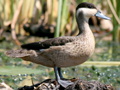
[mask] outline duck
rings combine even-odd
[[[31,33],[29,34],[33,36],[44,37],[53,38],[54,36],[54,32],[55,26],[46,24],[47,25],[43,25],[43,22],[41,25],[37,24],[29,25],[31,24],[27,23],[23,25],[24,30],[29,33]]]
[[[100,10],[98,10],[94,4],[86,2],[82,2],[84,3],[80,3],[76,8],[76,19],[79,30],[79,31],[78,35],[74,36],[64,36],[53,38],[48,39],[46,40],[35,42],[30,43],[21,45],[21,47],[22,49],[6,51],[6,55],[11,57],[18,58],[22,58],[23,60],[30,61],[34,63],[41,64],[41,65],[54,68],[55,76],[55,77],[57,81],[61,86],[65,88],[68,86],[73,84],[73,82],[69,80],[64,80],[63,77],[61,70],[61,68],[65,67],[69,67],[79,65],[83,63],[89,59],[92,55],[94,53],[95,45],[95,39],[93,34],[89,26],[88,22],[90,17],[94,16],[109,20],[111,20],[110,18],[100,12]]]
[[[40,21],[39,19],[39,23],[27,23],[23,25],[23,29],[31,35],[33,36],[44,37],[53,38],[54,37],[54,33],[55,27],[56,26],[45,23],[45,19],[44,18],[43,20],[43,15],[41,16],[42,18]]]

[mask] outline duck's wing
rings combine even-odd
[[[51,46],[56,46],[65,45],[66,43],[74,41],[74,38],[70,36],[64,36],[66,37],[62,37],[54,38],[50,39],[38,42],[31,43],[22,45],[21,46],[23,49],[34,50],[46,49],[50,47]]]

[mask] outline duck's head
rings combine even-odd
[[[97,9],[94,4],[93,4],[86,2],[82,2],[84,3],[80,3],[76,8],[76,14],[78,18],[81,14],[82,14],[87,21],[88,21],[89,18],[93,16],[96,16],[101,18],[110,20],[110,18],[106,16]]]

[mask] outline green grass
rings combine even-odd
[[[31,74],[32,73],[37,74],[41,74],[45,71],[43,70],[34,69],[23,67],[17,66],[13,67],[15,66],[2,66],[4,67],[0,67],[0,75],[12,75],[25,74]]]

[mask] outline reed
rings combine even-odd
[[[68,12],[68,7],[67,3],[68,5],[68,0],[64,0],[63,2],[62,9],[61,15],[62,13],[61,18],[61,25],[60,30],[62,37],[65,33],[65,26],[67,23],[68,13],[69,11]]]
[[[81,65],[84,66],[92,66],[93,65],[94,66],[101,67],[105,66],[103,67],[114,66],[119,66],[120,64],[120,62],[114,61],[108,61],[110,62],[102,61],[98,61],[100,62],[96,61],[92,62],[94,61],[86,61],[86,62]]]
[[[18,19],[17,17],[16,27],[15,25],[16,33],[19,34],[24,35],[24,31],[25,32],[22,27],[24,23],[25,20],[28,20],[28,22],[31,22],[31,19],[34,15],[34,23],[35,22],[37,22],[40,18],[42,14],[42,9],[45,1],[48,5],[48,14],[46,18],[49,17],[47,23],[50,24],[55,25],[56,27],[55,31],[55,35],[53,36],[58,37],[60,35],[65,35],[66,25],[68,24],[70,25],[71,31],[75,29],[76,27],[75,13],[72,18],[72,24],[69,24],[70,17],[69,16],[69,10],[72,0],[54,0],[51,1],[47,0],[34,0],[30,1],[28,0],[24,0],[23,3],[22,8],[20,12]],[[12,21],[14,15],[20,0],[0,0],[0,27],[5,27],[6,25],[5,23],[9,21]],[[110,10],[112,12],[111,17],[112,17],[112,21],[114,26],[114,28],[112,32],[109,32],[112,33],[113,35],[113,41],[118,42],[120,42],[120,4],[119,6],[120,0],[107,0],[108,3],[107,10],[110,14]],[[75,0],[76,4],[76,5],[82,2],[88,2],[92,3],[96,5],[98,4],[102,4],[103,3],[102,0],[101,1],[93,0]],[[35,17],[34,14],[34,8],[36,7],[38,11],[39,12],[35,14]],[[38,5],[38,3],[40,8],[37,8],[36,5]],[[57,8],[57,3],[60,4],[58,6]],[[110,33],[108,32],[105,36],[109,34]],[[48,4],[51,3],[51,5]],[[74,7],[73,9],[75,9]]]
[[[120,42],[120,29],[119,24],[120,26],[120,18],[119,20],[120,16],[120,4],[119,6],[120,1],[118,0],[113,1],[111,0],[107,0],[109,6],[113,15],[112,21],[113,19],[113,25],[115,29],[113,31],[113,41],[118,42]]]
[[[62,6],[62,2],[64,1],[60,0],[59,0],[59,4],[58,13],[57,24],[55,32],[54,37],[59,37],[60,28],[61,22],[60,24],[61,20],[61,16]]]

